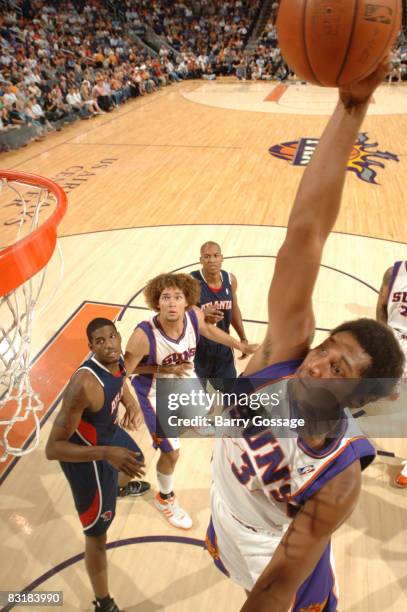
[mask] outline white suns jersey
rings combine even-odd
[[[199,331],[197,318],[194,310],[190,309],[185,313],[182,331],[178,339],[173,339],[167,336],[160,325],[157,315],[146,321],[141,322],[137,327],[142,329],[146,334],[149,340],[149,354],[139,365],[174,365],[188,362],[194,365],[194,359],[199,338]],[[136,390],[140,401],[144,398],[153,403],[155,402],[156,384],[156,377],[152,375],[138,375],[133,378],[132,383]],[[193,366],[183,377],[183,379],[188,378],[197,379]],[[160,378],[173,378],[173,375],[168,375],[160,374]]]
[[[353,418],[348,413],[342,423],[342,435],[336,439],[327,447],[320,451],[309,448],[299,437],[284,437],[289,431],[288,427],[280,431],[281,437],[277,436],[269,426],[257,426],[250,425],[242,431],[242,437],[224,437],[216,440],[213,457],[213,479],[215,489],[232,515],[239,521],[250,528],[269,531],[278,530],[291,521],[302,504],[328,481],[338,474],[356,460],[360,460],[363,470],[375,457],[375,450],[358,428]],[[280,381],[278,388],[282,390],[281,398],[277,415],[285,418],[290,416],[290,409],[287,394],[287,381]],[[267,392],[267,387],[262,386],[262,392]]]
[[[153,364],[157,365],[170,366],[188,362],[193,365],[196,351],[196,347],[199,339],[199,331],[197,317],[193,309],[185,312],[182,332],[177,339],[173,339],[166,335],[160,324],[156,315],[149,320],[143,322],[138,325],[147,335],[149,339],[150,349],[149,355],[143,364]],[[189,376],[197,378],[192,367]]]
[[[407,335],[407,261],[399,261],[394,264],[391,278],[389,286],[389,292],[387,304],[388,325],[402,333]]]

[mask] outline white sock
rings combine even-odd
[[[160,493],[166,495],[170,494],[173,490],[173,474],[168,475],[160,473],[157,469],[157,479]]]

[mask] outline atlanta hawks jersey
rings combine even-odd
[[[222,283],[221,287],[217,289],[212,288],[207,282],[203,275],[202,271],[196,270],[190,274],[199,281],[201,286],[201,291],[199,305],[204,311],[206,307],[212,306],[223,312],[223,319],[217,323],[217,327],[228,333],[231,323],[233,302],[231,281],[230,274],[222,269],[220,272]],[[202,336],[200,342],[200,346],[214,346],[216,343]]]
[[[214,486],[235,518],[250,527],[266,530],[279,528],[288,523],[302,504],[328,481],[334,477],[356,460],[360,460],[363,469],[374,459],[375,450],[358,428],[348,412],[342,423],[341,434],[322,450],[314,450],[292,431],[279,436],[267,425],[249,425],[244,429],[240,438],[224,437],[216,440],[213,458],[213,474]],[[283,418],[290,418],[292,414],[288,395],[287,382],[302,362],[289,361],[267,367],[262,371],[241,380],[243,385],[249,380],[252,390],[261,389],[262,393],[275,394],[276,387],[264,386],[266,379],[270,385],[278,381],[279,400],[278,413]]]
[[[389,286],[389,292],[387,305],[388,325],[404,334],[407,334],[407,261],[399,261],[394,264],[391,278]]]
[[[102,407],[99,411],[95,412],[85,409],[82,415],[81,420],[70,441],[80,444],[93,445],[106,445],[110,443],[116,431],[117,426],[116,422],[119,403],[123,394],[123,386],[124,378],[126,374],[123,362],[119,363],[119,373],[115,376],[93,356],[81,365],[76,372],[83,370],[89,370],[98,381],[102,387],[104,392],[104,403]]]

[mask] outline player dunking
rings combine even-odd
[[[206,316],[206,320],[216,325],[228,334],[231,325],[236,331],[243,343],[247,342],[240,310],[237,299],[237,281],[234,275],[221,269],[223,258],[220,246],[216,242],[208,241],[201,246],[200,253],[200,261],[202,269],[191,272],[192,276],[200,282],[201,290],[199,304]],[[203,385],[209,380],[214,388],[224,392],[236,377],[236,370],[233,352],[230,348],[223,345],[201,337],[198,344],[195,359],[195,370]],[[246,356],[243,352],[242,359]]]
[[[52,427],[46,447],[46,458],[59,460],[71,487],[75,503],[85,533],[85,564],[95,595],[95,612],[120,612],[110,595],[108,586],[106,547],[106,532],[114,519],[119,475],[123,486],[134,476],[143,474],[144,458],[139,448],[133,440],[117,423],[118,408],[120,401],[125,405],[126,413],[123,424],[127,428],[137,428],[142,422],[142,416],[137,403],[124,382],[125,372],[121,358],[121,339],[113,323],[106,318],[97,318],[90,322],[86,331],[90,348],[94,354],[73,375],[65,391],[61,409]],[[142,481],[133,487],[139,492],[149,490],[149,484]]]
[[[173,474],[179,455],[179,440],[175,438],[156,438],[156,376],[164,375],[196,378],[193,365],[196,348],[200,335],[227,346],[252,354],[258,345],[243,344],[215,326],[205,321],[204,313],[195,306],[199,298],[200,288],[198,281],[187,274],[161,274],[148,282],[144,292],[147,305],[158,314],[148,321],[144,321],[139,324],[130,338],[126,348],[125,363],[129,374],[137,372],[132,382],[144,414],[145,421],[153,438],[153,445],[161,451],[157,466],[157,477],[159,492],[155,499],[155,504],[173,526],[188,530],[192,525],[192,521],[188,514],[178,505],[173,493]]]
[[[407,358],[407,261],[398,261],[385,272],[379,294],[376,310],[376,320],[388,325],[393,331],[397,339],[406,358]],[[400,487],[407,487],[407,461],[403,461],[404,466],[395,479],[395,484]],[[406,363],[403,376],[407,378],[407,363]]]
[[[212,520],[208,530],[208,547],[218,566],[249,592],[241,612],[281,612],[307,610],[333,612],[337,607],[333,570],[330,564],[330,541],[332,533],[350,516],[357,502],[361,487],[361,470],[374,459],[375,450],[359,431],[344,406],[364,405],[367,401],[390,394],[403,371],[403,355],[393,334],[387,327],[373,320],[362,319],[343,324],[333,330],[325,341],[313,350],[309,349],[315,326],[312,297],[325,243],[338,215],[348,159],[367,109],[371,94],[387,73],[383,66],[366,79],[341,90],[338,104],[323,134],[311,162],[305,171],[289,219],[286,237],[278,255],[268,297],[268,327],[264,341],[251,359],[242,378],[237,380],[237,390],[245,386],[254,391],[265,388],[275,381],[280,381],[274,389],[281,391],[279,410],[283,415],[304,417],[306,424],[300,434],[275,432],[270,427],[249,425],[240,438],[216,439],[213,462]]]

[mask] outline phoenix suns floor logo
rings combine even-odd
[[[368,133],[361,133],[352,151],[348,164],[348,170],[356,173],[359,178],[364,181],[373,184],[380,184],[376,181],[377,173],[377,168],[385,169],[385,164],[381,160],[386,160],[399,162],[398,155],[385,151],[378,151],[378,143],[369,143]],[[299,140],[283,143],[272,146],[269,151],[272,156],[285,160],[296,166],[306,166],[309,162],[319,141],[319,139],[303,138]]]

